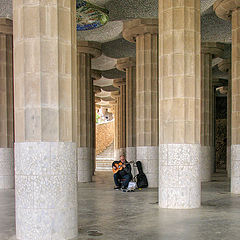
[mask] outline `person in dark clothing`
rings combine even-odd
[[[113,171],[114,170],[118,172],[114,173],[114,179],[115,185],[116,185],[114,189],[118,189],[122,188],[125,189],[129,186],[128,185],[132,178],[131,170],[131,166],[126,160],[124,155],[121,155],[120,157],[120,161],[114,161],[112,164]],[[118,169],[115,164],[119,165],[119,171]],[[120,180],[122,180],[123,178],[123,182],[121,184]]]

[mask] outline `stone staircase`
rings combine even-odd
[[[96,171],[112,171],[112,163],[114,160],[114,147],[113,142],[108,148],[103,151],[103,152],[96,156]]]

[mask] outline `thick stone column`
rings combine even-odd
[[[159,0],[159,68],[160,80],[159,84],[160,116],[160,131],[159,138],[160,144],[159,161],[159,206],[162,208],[174,208],[178,209],[195,208],[199,207],[201,198],[200,171],[199,164],[201,151],[200,140],[200,128],[201,118],[200,114],[201,100],[200,57],[200,0],[185,1]]]
[[[111,95],[115,100],[114,107],[114,119],[115,123],[114,130],[115,128],[114,137],[114,158],[115,160],[119,160],[120,150],[120,92],[112,92]]]
[[[0,18],[0,100],[0,162],[0,189],[9,189],[14,188],[14,173],[13,142],[13,67],[12,60],[13,62],[12,53],[13,46],[12,33],[12,20],[4,18]]]
[[[211,42],[204,42],[201,46],[201,150],[200,171],[201,181],[211,181],[211,177],[213,172],[214,158],[215,154],[214,141],[214,134],[213,101],[214,95],[212,83],[212,58],[218,57],[222,56],[224,49],[224,44]]]
[[[232,119],[231,150],[231,192],[236,194],[240,194],[240,170],[239,172],[240,164],[240,93],[239,89],[240,77],[239,73],[240,67],[240,54],[239,50],[240,42],[240,21],[239,23],[240,15],[240,2],[233,0],[217,0],[213,6],[215,12],[217,16],[223,19],[232,21]]]
[[[226,168],[228,177],[230,178],[231,176],[231,123],[232,105],[232,86],[231,65],[231,60],[229,59],[223,59],[218,65],[218,67],[220,71],[228,73],[229,77],[228,79],[227,96],[227,166]]]
[[[120,90],[119,94],[120,93],[118,101],[118,106],[119,124],[118,122],[119,130],[118,128],[119,134],[119,150],[120,150],[119,154],[125,154],[126,148],[126,80],[124,79],[115,79],[113,83],[113,86],[118,87]]]
[[[76,148],[76,59],[76,4],[72,1],[13,1],[14,70],[15,148],[16,228],[16,236],[18,240],[49,239],[72,239],[78,236],[77,200]]]
[[[143,169],[148,179],[149,187],[157,187],[158,183],[158,147],[159,143],[158,138],[159,133],[158,128],[158,19],[137,19],[124,22],[123,31],[123,36],[127,41],[136,42],[136,149],[136,161],[140,160],[143,165]]]
[[[136,161],[136,62],[135,58],[129,58],[131,57],[127,58],[118,59],[116,67],[120,70],[126,72],[126,159],[129,161]]]
[[[78,182],[89,182],[92,180],[93,158],[93,142],[95,138],[93,134],[93,117],[94,113],[93,108],[95,100],[93,101],[94,98],[93,93],[93,86],[91,68],[91,59],[95,57],[99,57],[101,54],[101,44],[94,42],[78,41],[78,55],[77,59],[78,71],[78,119],[77,142],[77,150],[78,172]]]
[[[92,130],[91,134],[92,138],[91,137],[92,149],[92,175],[94,175],[96,168],[96,114],[95,95],[97,92],[101,92],[100,87],[99,89],[96,85],[95,88],[93,85],[92,103],[92,112],[93,110],[92,119]],[[91,70],[91,76],[93,81],[95,80],[99,80],[101,77],[101,72],[97,70]]]

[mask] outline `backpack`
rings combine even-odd
[[[139,173],[136,175],[137,183],[137,187],[140,188],[146,188],[148,187],[148,183],[146,175],[143,172],[142,165],[140,161],[138,161],[136,162],[137,168]]]

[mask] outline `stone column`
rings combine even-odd
[[[93,86],[92,107],[93,114],[92,115],[92,134],[91,132],[92,138],[92,171],[92,175],[94,175],[96,167],[96,107],[95,103],[96,103],[95,99],[95,95],[96,93],[102,91],[98,88]],[[92,80],[99,80],[101,78],[101,74],[100,71],[94,70],[91,71]]]
[[[12,20],[4,18],[0,18],[0,100],[0,162],[0,189],[9,189],[14,188],[14,173],[13,142],[13,71],[12,60],[13,62],[12,53],[13,46],[12,33]]]
[[[239,73],[240,69],[240,54],[239,50],[240,42],[240,24],[239,20],[240,16],[240,2],[233,0],[217,0],[213,6],[215,12],[217,16],[223,19],[232,21],[232,116],[231,129],[232,129],[231,140],[231,192],[236,194],[240,194],[240,170],[239,172],[240,164],[240,104],[240,93],[239,89],[240,77]]]
[[[15,139],[15,158],[16,238],[20,240],[45,239],[72,239],[78,237],[77,196],[76,151],[76,49],[76,4],[72,1],[13,1],[13,25],[14,47],[14,93]]]
[[[201,118],[200,114],[201,102],[200,55],[200,0],[185,1],[159,0],[159,68],[160,80],[159,84],[160,116],[160,133],[159,138],[160,144],[159,161],[159,207],[164,208],[186,209],[200,207],[201,194],[200,175],[200,170],[199,165],[201,149],[200,142],[200,128]]]
[[[114,119],[115,123],[114,130],[115,128],[114,137],[114,158],[115,160],[119,160],[120,150],[120,128],[119,124],[120,120],[119,116],[120,108],[120,92],[113,92],[112,91],[111,96],[115,99],[116,103],[112,105],[114,105]]]
[[[119,136],[119,154],[125,154],[126,148],[126,83],[125,79],[115,79],[113,83],[113,86],[118,87],[120,90],[120,95],[118,101],[118,111],[119,121],[118,126],[119,126],[118,130]]]
[[[93,107],[95,100],[93,103],[93,85],[91,71],[91,59],[97,57],[101,56],[101,44],[94,42],[79,41],[77,46],[78,50],[77,64],[78,68],[78,119],[77,142],[77,150],[78,172],[78,182],[88,182],[92,181],[93,157],[93,142],[95,138],[93,135]]]
[[[226,168],[228,177],[230,178],[231,176],[231,123],[232,105],[232,87],[231,66],[231,60],[229,59],[223,59],[218,65],[218,67],[220,71],[228,73],[229,77],[228,79],[227,96],[227,166]]]
[[[214,158],[215,154],[214,141],[214,128],[213,107],[213,102],[214,95],[212,83],[212,58],[221,57],[223,53],[224,49],[224,44],[211,42],[203,42],[201,48],[201,150],[200,171],[201,181],[211,181],[211,177],[213,172]]]
[[[136,62],[135,58],[128,57],[130,58],[125,58],[119,59],[118,58],[116,67],[120,70],[126,72],[126,157],[128,161],[136,161]]]
[[[158,48],[158,19],[137,19],[124,22],[123,31],[123,36],[127,41],[136,42],[136,160],[142,161],[143,170],[147,177],[149,185],[149,187],[157,187],[158,183],[158,147],[159,143],[158,118]]]

